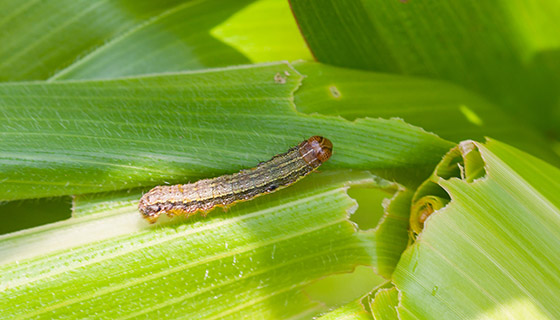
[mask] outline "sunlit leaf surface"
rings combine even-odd
[[[386,288],[381,289],[376,292],[374,301],[371,306],[372,312],[376,320],[398,320],[399,318],[397,310],[397,306],[399,301],[398,292],[394,287],[388,289]]]
[[[394,273],[394,281],[400,293],[399,313],[402,319],[431,318],[435,316],[447,319],[484,318],[533,319],[557,319],[560,315],[560,308],[556,298],[560,295],[560,252],[557,247],[560,242],[560,170],[493,139],[484,144],[467,141],[449,153],[436,170],[436,174],[431,178],[432,184],[440,186],[449,193],[451,200],[447,206],[431,215],[426,221],[424,229],[413,246],[407,249]],[[431,188],[427,183],[418,192],[425,192]],[[453,168],[457,169],[455,174],[450,174]],[[458,161],[463,169],[457,166]]]
[[[483,2],[392,1],[366,0],[332,1],[235,0],[93,1],[0,1],[0,202],[0,209],[3,233],[68,217],[72,198],[72,219],[0,236],[0,318],[217,319],[261,318],[392,319],[560,318],[557,298],[560,294],[559,171],[539,160],[492,139],[486,143],[464,142],[442,159],[455,141],[493,137],[558,165],[558,147],[543,139],[558,137],[559,39],[560,6],[558,1],[494,0]],[[335,145],[334,156],[317,172],[290,188],[200,218],[165,220],[152,227],[142,220],[136,208],[140,194],[156,184],[183,183],[249,168],[315,134],[327,136]],[[290,12],[290,4],[317,62],[248,64],[312,58]],[[441,197],[444,209],[417,210],[425,196]],[[324,288],[344,285],[350,299],[320,291]],[[414,218],[437,211],[408,231],[410,209]],[[425,181],[439,161],[435,174]]]
[[[360,301],[354,301],[344,306],[330,312],[318,318],[321,320],[355,320],[353,319],[360,320],[369,320],[369,319],[373,320],[373,317],[371,313],[367,311]]]
[[[208,319],[249,317],[284,318],[289,317],[306,318],[324,311],[324,306],[310,300],[302,293],[305,286],[328,274],[351,271],[357,264],[372,265],[376,262],[375,243],[371,232],[358,231],[348,220],[348,213],[356,209],[355,202],[344,193],[349,185],[376,186],[376,179],[367,172],[338,171],[317,173],[289,188],[256,200],[239,204],[226,213],[214,211],[205,219],[176,220],[153,227],[142,221],[134,204],[113,210],[109,209],[49,226],[0,237],[0,244],[12,247],[9,260],[17,261],[0,265],[0,305],[3,317],[44,318],[58,318],[65,315],[81,318],[93,315],[97,318],[163,317]],[[45,255],[37,249],[33,258],[20,260],[30,249],[18,250],[13,246],[21,238],[41,234],[45,243],[65,230],[66,241],[72,241],[68,235],[81,229],[81,240],[71,248]],[[97,233],[115,234],[102,241],[96,241]],[[118,236],[119,229],[124,227],[127,231]],[[107,230],[96,229],[95,225],[103,225]],[[121,220],[114,220],[113,216],[122,216]],[[5,255],[11,251],[3,247]]]
[[[73,0],[31,2],[9,0],[0,3],[0,28],[5,31],[0,34],[0,81],[110,78],[128,75],[188,70],[291,59],[304,59],[309,57],[309,52],[298,30],[286,0],[236,0],[214,1],[207,0],[121,1],[117,2]]]

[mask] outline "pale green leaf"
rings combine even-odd
[[[399,318],[397,311],[397,306],[399,301],[398,292],[393,286],[392,288],[383,288],[379,290],[375,293],[374,299],[371,305],[371,309],[374,316],[376,320],[398,320]]]
[[[75,218],[93,214],[101,214],[107,211],[116,212],[122,209],[127,210],[127,208],[136,203],[142,194],[141,190],[123,190],[125,191],[78,195],[73,197],[72,206],[72,217]]]
[[[385,278],[375,273],[376,266],[359,266],[351,273],[336,274],[330,275],[318,280],[306,287],[305,291],[308,297],[312,300],[321,302],[330,308],[344,305],[364,296],[366,294],[372,291],[372,288],[378,287],[388,282]],[[386,245],[385,243],[375,241],[374,246],[378,248]],[[380,263],[378,255],[376,264]],[[369,231],[370,233],[375,231]]]
[[[260,0],[254,2],[214,28],[210,32],[214,37],[235,48],[242,53],[254,63],[281,60],[286,60],[290,61],[299,59],[312,60],[313,58],[299,30],[291,11],[288,0]]]
[[[326,314],[317,319],[324,320],[373,320],[372,314],[363,306],[361,301],[356,300]]]
[[[237,318],[242,317],[261,318],[306,318],[324,311],[324,305],[309,300],[303,290],[307,285],[328,274],[351,271],[356,265],[374,265],[376,260],[375,242],[371,236],[373,231],[357,231],[347,215],[355,209],[355,203],[344,192],[351,185],[376,186],[375,181],[382,181],[381,188],[388,184],[366,172],[346,171],[316,173],[291,187],[255,200],[239,204],[226,213],[214,211],[205,219],[176,220],[153,227],[142,221],[134,204],[113,210],[87,215],[51,225],[0,237],[3,264],[0,269],[2,317],[57,318],[67,315],[77,318],[92,316],[99,318],[124,319],[136,316],[152,318]],[[40,238],[34,251],[30,246],[34,239]],[[53,246],[56,251],[45,255],[45,247],[51,250]]]
[[[285,0],[173,1],[0,1],[0,149],[0,201],[73,194],[72,219],[0,236],[0,318],[281,318],[355,318],[372,319],[423,318],[560,318],[556,297],[560,296],[559,170],[493,139],[486,143],[464,142],[444,157],[433,176],[414,191],[453,145],[446,140],[497,138],[555,164],[560,163],[540,134],[557,134],[560,42],[558,37],[560,10],[557,1],[493,0],[483,3],[460,0],[454,3],[364,0],[336,1],[291,1],[304,35],[319,61],[347,67],[403,74],[382,74],[306,62],[261,64],[190,72],[186,70],[280,60],[311,59]],[[335,143],[335,154],[318,172],[289,188],[236,206],[225,212],[217,209],[204,218],[165,220],[152,227],[143,221],[136,207],[142,192],[156,184],[183,183],[249,168],[315,134],[325,135]],[[4,202],[0,208],[4,233],[67,215],[69,198]],[[408,234],[409,215],[427,195],[446,205]],[[449,83],[405,76],[411,74],[443,79],[464,86],[459,88]],[[366,297],[327,313],[332,308],[369,293]],[[542,132],[526,128],[531,120]],[[371,170],[386,181],[360,169]]]
[[[385,211],[383,216],[375,229],[374,237],[377,244],[377,260],[376,271],[387,279],[389,279],[401,257],[402,252],[404,251],[407,245],[408,239],[407,231],[408,227],[408,219],[410,212],[410,204],[412,192],[408,190],[402,190],[395,195],[390,201],[384,201]]]
[[[484,144],[470,141],[464,142],[450,152],[437,168],[433,177],[419,189],[415,198],[442,187],[449,195],[451,200],[447,206],[429,216],[415,244],[407,249],[396,269],[393,277],[400,294],[399,313],[402,319],[422,319],[426,318],[465,319],[491,318],[496,319],[555,319],[560,317],[560,307],[557,300],[560,295],[560,252],[557,247],[560,242],[560,171],[548,164],[495,140],[490,140]]]

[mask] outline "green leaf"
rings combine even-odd
[[[121,1],[117,4],[102,1],[66,0],[34,3],[9,0],[0,3],[0,11],[8,13],[0,18],[0,28],[10,31],[0,33],[0,81],[109,78],[128,75],[187,70],[287,59],[302,59],[310,57],[309,52],[300,35],[286,1],[268,0],[255,1],[249,0],[203,1],[169,0],[153,2]]]
[[[367,311],[365,307],[362,305],[361,301],[357,300],[345,305],[322,316],[317,319],[324,320],[365,320],[374,319],[371,313]]]
[[[305,291],[307,296],[313,301],[320,301],[330,308],[335,307],[349,303],[361,297],[370,292],[372,288],[385,284],[387,280],[381,276],[375,273],[376,265],[371,266],[359,266],[355,268],[352,273],[336,274],[330,275],[318,280],[306,287]],[[378,248],[386,245],[384,243],[375,241],[374,246]],[[380,263],[378,255],[376,264]],[[375,231],[368,231],[371,233]]]
[[[453,3],[363,0],[313,2],[292,0],[292,6],[311,49],[321,63],[304,62],[233,66],[250,63],[311,58],[291,15],[288,2],[281,0],[187,0],[96,2],[77,0],[26,2],[6,0],[0,8],[0,124],[0,201],[4,232],[67,217],[72,194],[72,219],[0,236],[0,318],[311,318],[323,314],[325,318],[559,318],[560,274],[559,170],[491,138],[487,143],[463,142],[444,157],[454,141],[495,137],[558,165],[558,145],[549,146],[542,136],[558,136],[560,72],[559,5],[557,1],[493,0],[482,3],[458,0]],[[155,184],[183,183],[248,168],[317,133],[334,141],[336,153],[320,170],[292,187],[200,218],[164,220],[153,226],[143,221],[136,207],[142,192]],[[61,195],[65,197],[18,200]]]
[[[254,63],[282,60],[292,61],[300,59],[307,60],[312,60],[313,58],[299,30],[287,0],[259,0],[248,6],[211,30],[212,36],[233,47],[242,53]]]
[[[401,190],[393,195],[395,196],[388,201],[383,202],[385,212],[379,223],[375,229],[374,237],[377,244],[377,261],[376,270],[378,274],[383,276],[387,279],[389,279],[401,257],[402,252],[407,248],[408,236],[407,232],[408,226],[408,217],[410,213],[410,204],[412,192],[408,190]]]
[[[459,0],[451,2],[429,1],[338,0],[320,1],[290,0],[291,4],[303,34],[318,61],[344,67],[381,71],[400,74],[419,75],[448,80],[484,95],[508,113],[519,115],[523,120],[554,131],[558,136],[558,117],[553,117],[554,107],[559,98],[560,78],[560,36],[560,2],[555,0],[532,1],[522,0],[502,0],[480,1]]]
[[[490,140],[485,144],[469,141],[464,142],[450,152],[437,168],[432,178],[419,189],[415,199],[438,187],[446,191],[451,199],[447,206],[429,216],[415,244],[407,249],[395,271],[393,280],[400,292],[399,313],[402,319],[435,318],[456,319],[477,318],[554,319],[560,317],[560,308],[556,299],[560,294],[560,255],[557,247],[560,242],[560,170],[531,156],[495,140]]]
[[[24,2],[14,0],[2,2],[0,9],[6,13],[0,21],[0,27],[5,30],[9,27],[10,32],[3,32],[0,36],[1,45],[0,50],[0,77],[1,81],[19,80],[46,79],[57,71],[70,65],[78,58],[131,29],[148,22],[151,17],[159,16],[180,6],[182,1],[176,1],[146,2],[140,5],[135,1],[124,1],[119,6],[106,2],[77,1],[69,0],[57,2]]]
[[[374,316],[376,320],[396,320],[400,319],[397,311],[397,307],[399,300],[397,288],[393,287],[391,288],[383,288],[377,291],[373,302],[371,306],[372,311]]]
[[[307,298],[303,291],[308,284],[328,274],[351,271],[356,265],[374,265],[376,258],[375,242],[371,238],[372,231],[357,231],[347,218],[357,205],[344,192],[351,185],[378,187],[377,180],[383,189],[387,184],[366,172],[346,171],[316,173],[291,187],[255,200],[239,204],[226,213],[212,212],[206,219],[190,219],[188,223],[163,223],[153,227],[142,221],[134,204],[117,209],[110,209],[42,227],[0,237],[3,264],[0,268],[1,297],[0,306],[4,317],[32,317],[55,318],[70,314],[74,317],[123,318],[138,316],[153,318],[167,317],[202,318],[264,318],[308,317],[324,311],[324,306]],[[33,249],[33,238],[42,238]],[[45,255],[45,248],[54,251]]]
[[[142,190],[136,189],[134,190],[126,190],[115,192],[98,193],[79,195],[73,197],[72,206],[72,217],[76,218],[86,216],[86,215],[101,214],[106,211],[117,212],[122,209],[127,210],[132,205],[137,204],[138,201],[142,194]]]
[[[301,88],[295,92],[295,104],[300,112],[336,115],[352,120],[365,117],[380,118],[400,117],[408,123],[421,127],[446,139],[457,142],[468,139],[482,139],[487,136],[502,140],[560,166],[560,157],[550,149],[550,143],[543,138],[540,132],[515,119],[478,95],[449,83],[414,77],[361,71],[335,67],[317,63],[295,63],[294,65],[302,74],[306,75]]]
[[[3,149],[0,159],[0,179],[5,187],[0,189],[0,200],[6,200],[108,191],[160,184],[164,182],[182,182],[229,173],[252,166],[277,154],[313,135],[324,135],[334,142],[334,155],[324,168],[370,169],[387,178],[398,178],[404,184],[413,185],[423,179],[452,143],[398,120],[361,119],[351,122],[339,117],[301,114],[295,111],[292,101],[293,91],[301,84],[302,76],[288,64],[275,63],[263,65],[97,81],[22,82],[0,84],[0,143]]]

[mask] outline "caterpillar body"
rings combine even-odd
[[[139,202],[138,209],[150,223],[155,223],[161,214],[166,214],[171,217],[177,215],[183,215],[190,216],[200,212],[205,215],[215,207],[228,207],[237,202],[248,200],[264,194],[270,193],[293,184],[313,171],[330,158],[333,146],[330,140],[320,136],[314,136],[293,147],[286,152],[275,156],[268,161],[260,163],[255,168],[243,170],[237,173],[198,181],[193,183],[168,186],[157,186],[142,196]]]

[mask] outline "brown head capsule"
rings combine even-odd
[[[314,136],[299,144],[299,151],[303,159],[311,166],[315,168],[317,167],[330,158],[332,154],[332,150],[333,146],[331,141],[323,137],[319,136]]]
[[[227,207],[237,202],[251,199],[257,196],[272,192],[290,185],[307,175],[329,159],[332,154],[333,145],[328,139],[318,136],[313,136],[282,154],[277,155],[268,161],[259,164],[256,168],[214,178],[201,180],[194,183],[169,186],[157,186],[141,197],[138,209],[150,223],[155,222],[162,213],[172,216],[179,214],[189,216],[199,211],[205,214],[216,206]]]

